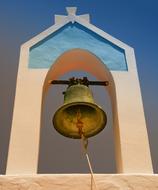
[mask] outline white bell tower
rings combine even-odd
[[[82,70],[90,73],[95,76],[100,80],[108,80],[110,84],[107,89],[109,93],[111,101],[113,114],[113,125],[116,153],[117,173],[145,173],[152,174],[153,172],[150,152],[147,132],[142,101],[141,93],[134,52],[133,48],[130,47],[124,43],[106,33],[90,23],[90,18],[88,14],[82,15],[76,15],[77,7],[69,7],[67,10],[68,15],[55,15],[55,24],[30,40],[21,46],[19,66],[17,80],[15,101],[8,158],[6,174],[36,174],[37,172],[41,123],[42,104],[46,93],[50,85],[48,81],[54,80],[66,73],[75,70]]]

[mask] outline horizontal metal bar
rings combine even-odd
[[[89,81],[88,84],[91,85],[97,85],[108,86],[109,84],[109,82],[107,81]]]
[[[51,84],[56,84],[69,85],[70,83],[70,81],[68,80],[54,80],[49,83]]]
[[[87,81],[87,85],[95,85],[108,86],[109,84],[109,82],[107,81]],[[57,84],[60,85],[58,84],[65,85],[69,85],[70,83],[70,81],[68,80],[53,80],[49,82],[51,83],[49,84]]]

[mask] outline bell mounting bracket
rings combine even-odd
[[[69,87],[73,85],[80,84],[87,86],[92,85],[107,86],[109,85],[109,82],[107,81],[89,81],[87,77],[79,78],[71,77],[73,78],[71,78],[68,80],[53,80],[49,81],[49,84],[68,85]]]

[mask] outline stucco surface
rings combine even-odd
[[[90,175],[88,174],[52,174],[48,175],[46,174],[44,175],[31,175],[27,176],[23,175],[15,176],[0,176],[0,190],[72,190],[70,189],[77,190],[90,190]],[[138,175],[112,174],[106,175],[108,174],[96,174],[95,177],[98,190],[157,190],[158,188],[158,175]]]

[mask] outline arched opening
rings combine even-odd
[[[54,128],[52,124],[52,117],[57,109],[62,105],[63,101],[63,97],[62,93],[66,88],[68,86],[62,85],[63,86],[56,85],[49,89],[45,99],[43,110],[43,114],[42,125],[40,139],[40,145],[38,171],[40,173],[85,173],[89,171],[87,165],[83,152],[81,145],[80,140],[72,139],[67,138],[60,135]],[[90,89],[92,90],[95,102],[99,105],[101,105],[103,110],[106,112],[108,120],[106,127],[102,132],[95,136],[89,139],[88,151],[93,165],[94,171],[97,173],[115,173],[116,171],[115,167],[114,148],[114,140],[112,128],[112,114],[110,100],[109,96],[107,92],[104,87],[100,86],[91,86]],[[69,78],[73,76],[80,77],[87,76],[91,80],[96,80],[95,77],[85,72],[70,72],[61,77],[61,79],[65,79]],[[55,99],[55,97],[59,97]]]
[[[56,97],[61,96],[57,93],[62,90],[61,87],[56,87],[50,86],[49,81],[57,79],[64,77],[72,76],[71,72],[78,71],[78,74],[81,74],[81,72],[85,72],[90,73],[88,77],[92,77],[93,79],[102,80],[107,80],[111,83],[107,88],[107,95],[104,90],[104,95],[101,99],[110,99],[106,102],[111,102],[112,108],[112,114],[110,115],[111,119],[110,123],[107,125],[112,125],[116,122],[117,114],[115,101],[115,87],[113,79],[111,74],[104,64],[94,55],[87,51],[79,49],[73,49],[73,50],[66,52],[60,56],[52,66],[47,74],[43,88],[43,94],[42,111],[46,107],[45,101],[51,102],[48,96],[47,98],[46,93],[49,97],[49,92],[51,88],[52,90],[53,96],[51,96],[53,104],[52,107],[57,107],[56,103]],[[73,155],[77,155],[81,152],[78,147],[79,143],[74,141],[73,139],[66,139],[56,133],[53,140],[50,140],[53,136],[51,136],[49,132],[53,127],[50,128],[45,133],[41,132],[41,139],[40,146],[42,149],[42,141],[48,137],[50,141],[47,143],[43,144],[43,150],[39,150],[39,162],[38,173],[67,173],[71,172],[72,173],[87,172],[87,168],[87,167],[85,162],[83,158],[78,168],[76,166],[78,163],[70,159]],[[72,149],[72,155],[68,158],[72,167],[74,168],[74,172],[71,168],[70,170],[66,169],[70,166],[65,167],[66,159],[63,164],[64,159],[62,158],[64,154],[60,155],[59,151],[65,151],[65,156],[67,153],[67,149],[62,147],[62,143],[67,145],[68,148]],[[61,164],[61,167],[56,170],[54,166],[53,170],[53,160],[51,160],[51,157],[57,159],[53,154],[59,154],[58,160]],[[113,161],[112,166],[112,170],[110,167],[109,171],[102,171],[107,167],[103,167],[103,170],[97,168],[95,172],[102,173],[115,173],[115,164]],[[107,135],[102,133],[97,136],[95,141],[97,141],[97,138],[102,141],[98,142],[103,145],[103,148],[101,152],[104,152],[104,146],[106,142],[101,143]],[[90,154],[98,154],[97,152],[100,148],[96,147],[94,151],[94,147],[98,144],[91,142],[92,146],[88,148],[90,149]],[[107,149],[113,149],[113,144],[112,138],[108,139],[107,143],[112,144]],[[55,143],[55,138],[59,137],[61,141],[61,145],[57,144],[58,140]],[[46,151],[47,146],[49,150],[54,149],[49,158],[49,151]],[[107,137],[113,137],[112,133],[110,129],[108,134],[112,134]],[[114,157],[113,150],[111,150],[111,154],[109,158],[112,156]],[[105,150],[105,154],[109,154],[110,151]],[[45,163],[43,162],[47,162],[47,164],[42,166],[41,163]],[[40,130],[44,132],[44,127]],[[98,156],[104,158],[101,154]],[[45,124],[43,122],[41,120],[41,124]],[[42,135],[46,135],[43,139]],[[92,90],[97,91],[97,88]],[[102,107],[102,102],[99,103]],[[103,95],[103,90],[102,92],[98,89]],[[62,103],[60,100],[60,106]],[[84,167],[80,167],[81,164]],[[48,119],[47,117],[43,119]],[[104,136],[101,138],[102,134]],[[100,168],[102,167],[100,163]],[[76,143],[76,146],[73,145]],[[110,111],[110,106],[109,109]],[[95,162],[94,165],[95,167]]]

